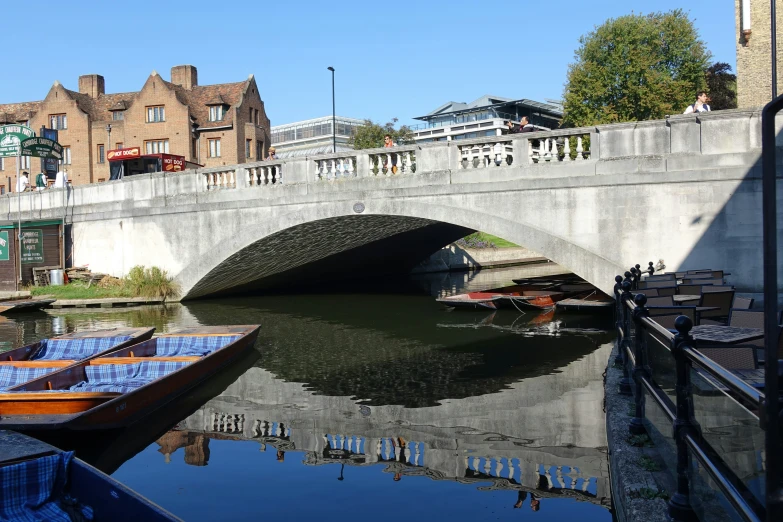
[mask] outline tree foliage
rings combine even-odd
[[[737,109],[737,93],[736,89],[737,79],[736,75],[732,73],[732,69],[729,64],[722,62],[717,62],[708,68],[706,75],[707,90],[710,100],[710,105],[712,110]]]
[[[391,135],[393,142],[397,145],[403,145],[413,142],[413,134],[408,126],[401,126],[395,130],[395,125],[399,119],[393,118],[391,122],[381,125],[369,119],[365,120],[365,124],[357,129],[348,143],[355,149],[379,148],[384,146],[384,138],[387,134]]]
[[[682,10],[642,15],[632,14],[609,20],[592,32],[580,38],[580,47],[575,53],[575,62],[570,65],[564,95],[564,126],[585,126],[597,124],[654,119],[681,112],[694,101],[697,91],[705,87],[705,73],[711,56],[691,22]]]

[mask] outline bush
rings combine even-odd
[[[124,281],[125,287],[135,296],[169,298],[176,297],[180,294],[178,286],[168,275],[166,271],[156,267],[145,268],[142,264],[132,267]]]

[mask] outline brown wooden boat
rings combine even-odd
[[[126,427],[180,396],[237,359],[254,346],[261,326],[251,325],[188,328],[157,337],[103,356],[80,362],[11,389],[0,395],[0,429],[13,429],[23,431],[62,429],[73,430],[100,430]]]
[[[75,332],[43,340],[12,350],[0,353],[0,391],[23,384],[33,379],[71,365],[81,360],[86,360],[101,356],[151,338],[155,328],[115,328],[103,330]]]

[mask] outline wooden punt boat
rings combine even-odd
[[[103,356],[80,362],[0,393],[0,429],[14,429],[20,431],[53,430],[103,430],[127,427],[175,399],[233,362],[254,346],[260,327],[252,325],[189,328],[157,337]]]
[[[23,384],[29,381],[81,361],[101,356],[151,338],[155,328],[114,328],[104,330],[77,332],[42,340],[13,350],[0,353],[0,391]]]
[[[471,293],[460,294],[436,299],[437,302],[452,308],[473,309],[488,309],[493,310],[497,309],[495,302],[500,298],[500,294],[494,294],[486,292],[469,292]]]
[[[9,431],[0,431],[0,487],[7,502],[0,502],[0,520],[53,520],[74,519],[67,511],[71,510],[81,515],[90,513],[94,520],[108,520],[121,522],[142,520],[157,522],[181,520],[95,468],[74,457],[72,452],[64,452],[54,447],[21,434]]]
[[[557,311],[570,312],[586,313],[593,314],[603,314],[612,313],[615,301],[601,292],[591,292],[591,293],[564,299],[556,303]]]
[[[57,300],[53,299],[40,299],[36,300],[30,299],[17,299],[19,300],[0,301],[0,314],[7,314],[19,312],[27,312],[39,310],[48,306]]]

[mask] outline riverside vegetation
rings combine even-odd
[[[85,299],[135,297],[162,298],[169,299],[178,297],[180,289],[166,271],[154,266],[147,268],[141,265],[133,267],[125,277],[121,278],[106,276],[96,284],[74,281],[69,284],[61,286],[29,286],[30,294],[38,297],[49,296],[59,299]]]

